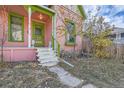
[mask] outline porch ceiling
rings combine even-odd
[[[40,12],[35,11],[35,12],[32,13],[32,17],[31,18],[41,21],[46,22],[51,19],[51,17],[47,15]],[[41,14],[41,18],[40,20],[40,16]]]
[[[31,8],[33,11],[37,11],[45,14],[49,16],[54,16],[55,12],[54,11],[44,7],[45,6],[40,6],[32,5]]]

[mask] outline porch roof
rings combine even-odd
[[[40,5],[31,5],[32,10],[35,11],[41,12],[49,16],[54,16],[55,15],[55,11],[44,6]]]

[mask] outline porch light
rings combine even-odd
[[[39,20],[43,19],[43,17],[41,13],[39,17],[41,19]]]

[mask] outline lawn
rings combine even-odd
[[[97,59],[89,58],[91,59],[81,58],[71,59],[73,58],[67,60],[69,62],[75,66],[73,67],[71,67],[64,63],[60,62],[60,64],[58,64],[73,75],[79,78],[85,80],[84,85],[90,83],[96,86],[96,87],[105,88],[109,88],[113,87],[118,88],[118,87],[123,88],[124,86],[124,62],[123,60],[109,59],[100,59],[102,60]],[[7,63],[7,67],[1,68],[0,69],[0,87],[9,88],[31,88],[48,88],[46,87],[53,88],[61,88],[68,87],[62,84],[61,83],[57,77],[57,75],[48,71],[45,67],[39,66],[38,63],[30,62],[21,62],[19,63]]]
[[[68,87],[60,83],[56,75],[50,72],[45,68],[41,66],[38,65],[38,63],[30,62],[21,62],[19,63],[7,63],[7,66],[1,67],[0,70],[0,87],[7,88],[49,88],[47,87],[51,88],[64,87]]]
[[[73,67],[71,67],[66,64],[65,64],[61,62],[60,65],[61,66],[67,70],[68,71],[75,76],[76,76],[81,79],[85,80],[85,84],[88,83],[94,84],[96,86],[102,88],[110,88],[114,87],[116,88],[120,87],[120,88],[124,87],[124,60],[110,59],[103,59],[99,60],[101,59],[89,58],[90,59],[82,58],[78,58],[76,59],[68,59],[68,63],[69,62],[75,66]]]

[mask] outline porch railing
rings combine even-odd
[[[57,56],[61,57],[60,56],[60,45],[58,41],[53,37],[53,34],[52,37],[52,49],[56,51],[57,54]],[[56,45],[56,50],[55,49],[54,41],[56,41],[57,47]]]

